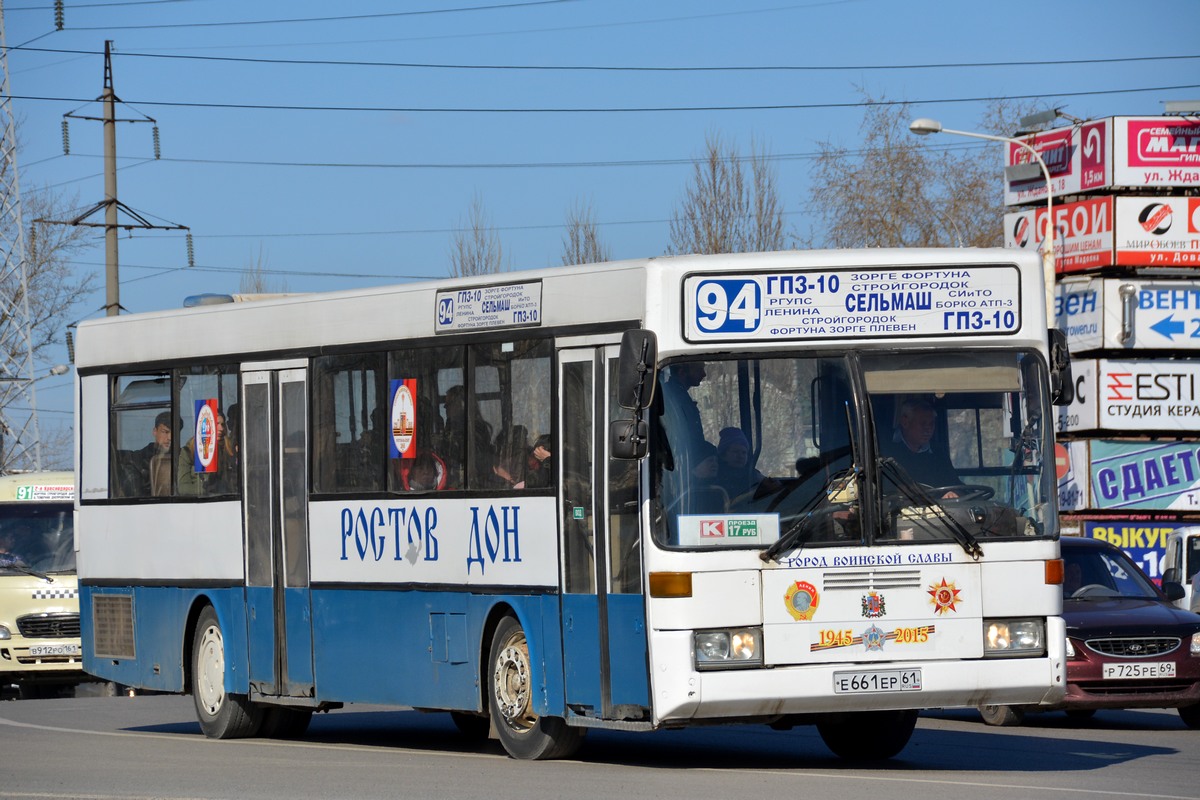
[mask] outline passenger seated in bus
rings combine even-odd
[[[419,448],[414,458],[408,459],[398,459],[397,474],[401,490],[406,491],[434,491],[448,488],[448,471],[444,460],[434,452]]]
[[[750,443],[743,430],[736,427],[728,427],[721,430],[716,448],[718,467],[714,483],[725,491],[731,502],[744,495],[758,494],[780,488],[778,482],[766,477],[749,463]]]
[[[706,441],[702,441],[693,450],[694,465],[690,471],[687,488],[680,499],[679,508],[675,513],[686,514],[723,514],[728,510],[729,496],[723,488],[716,484],[718,470],[717,447]]]
[[[122,497],[170,496],[171,447],[173,438],[172,416],[168,410],[157,414],[152,431],[152,441],[143,448],[126,453],[119,479]]]
[[[530,449],[526,464],[526,472],[525,485],[529,488],[542,488],[552,486],[554,482],[552,451],[552,437],[548,434],[543,434],[536,439]]]
[[[472,476],[477,482],[489,483],[494,457],[492,442],[492,429],[477,408],[473,410],[471,422],[468,426],[465,389],[461,384],[448,388],[443,401],[445,412],[444,424],[436,450],[445,461],[449,470],[449,484],[457,488],[467,487],[465,467],[468,458],[474,466]],[[466,454],[467,444],[471,444],[471,454]],[[472,439],[468,442],[468,429],[472,430]]]
[[[891,443],[881,443],[886,456],[893,458],[914,481],[935,488],[961,486],[962,482],[944,449],[940,448],[934,440],[936,427],[937,413],[931,402],[922,398],[907,398],[900,404],[897,420],[897,429]],[[958,497],[957,493],[949,491],[941,495],[945,500]]]
[[[527,429],[523,426],[517,425],[507,432],[499,435],[495,443],[495,461],[493,468],[496,488],[513,489],[523,489],[526,485],[526,474],[528,453],[527,440]]]

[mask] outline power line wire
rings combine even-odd
[[[634,113],[806,110],[908,105],[951,104],[1058,98],[1128,94],[1155,91],[1170,91],[1200,88],[1200,84],[1179,85],[1067,92],[1043,92],[1038,94],[914,100],[882,100],[830,103],[788,103],[711,106],[574,107],[431,107],[385,106],[312,106],[288,104],[265,104],[134,100],[125,102],[143,106],[186,108],[276,111],[308,111],[350,113],[495,113],[509,114]],[[80,103],[96,102],[94,99],[25,95],[9,95],[6,99],[14,100]]]
[[[923,63],[913,64],[815,65],[643,66],[617,65],[465,64],[418,62],[393,62],[315,59],[285,59],[122,52],[113,55],[128,58],[163,59],[277,65],[342,66],[484,71],[561,71],[699,73],[722,72],[803,71],[896,71],[905,70],[1087,65],[1096,65],[1200,59],[1200,54],[1133,56],[1105,58],[1017,61]],[[101,51],[72,49],[38,48],[20,46],[9,50],[79,55],[101,55]]]
[[[529,0],[523,2],[442,9],[437,9],[323,17],[207,22],[173,23],[115,26],[68,27],[67,30],[76,32],[97,31],[146,30],[193,28],[237,27],[305,23],[325,23],[343,21],[358,21],[376,19],[438,15],[469,12],[504,10],[537,6],[556,5],[579,2],[577,0]]]

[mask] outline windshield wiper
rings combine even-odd
[[[894,483],[903,495],[912,503],[931,508],[935,510],[934,518],[942,522],[945,528],[971,557],[978,561],[984,555],[979,542],[971,533],[948,512],[938,499],[933,498],[894,458],[882,457],[879,461],[880,472]]]
[[[799,543],[802,533],[806,533],[806,524],[811,520],[822,501],[833,495],[843,493],[858,476],[858,471],[856,467],[847,474],[838,474],[830,477],[804,506],[798,511],[798,519],[780,537],[775,543],[758,555],[763,562],[776,560],[778,555]],[[840,484],[837,488],[833,488],[835,483]]]
[[[0,558],[0,569],[9,569],[29,575],[44,580],[49,583],[53,583],[54,579],[45,573],[34,569],[25,564],[23,561],[5,558]]]

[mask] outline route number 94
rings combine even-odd
[[[761,308],[760,286],[754,281],[744,280],[707,280],[699,283],[696,290],[696,324],[701,331],[711,333],[743,333],[757,330],[760,322]]]

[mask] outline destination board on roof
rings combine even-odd
[[[960,336],[1016,333],[1021,325],[1020,274],[1014,265],[992,265],[964,267],[873,267],[843,270],[741,274],[699,274],[686,277],[684,284],[685,339],[691,342],[837,339],[858,338],[908,338],[916,336]]]
[[[466,288],[437,292],[435,302],[435,333],[442,333],[536,326],[541,324],[541,281]]]

